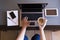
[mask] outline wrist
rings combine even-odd
[[[42,28],[39,28],[41,31],[45,29]]]
[[[22,26],[23,29],[28,27],[26,27],[26,26]]]

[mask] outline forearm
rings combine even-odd
[[[26,28],[27,27],[23,28],[22,29],[18,36],[16,40],[24,40],[25,32],[26,32]]]
[[[40,29],[40,40],[46,40],[45,34],[43,29]]]

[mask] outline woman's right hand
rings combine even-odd
[[[43,30],[45,27],[47,23],[47,19],[45,18],[41,18],[43,19],[43,23],[41,23],[39,22],[40,18],[38,18],[38,22],[39,28]]]

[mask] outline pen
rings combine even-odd
[[[16,24],[16,22],[14,22],[11,18],[7,17],[8,19],[12,21],[12,22]]]

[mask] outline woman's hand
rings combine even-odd
[[[27,19],[29,18],[25,17],[24,17],[21,22],[22,26],[21,24],[22,28],[16,40],[24,40],[24,38],[27,26],[29,25],[29,23]]]
[[[38,18],[38,25],[39,25],[39,28],[43,30],[45,27],[46,26],[47,20],[46,18],[42,18],[42,19],[41,18]],[[41,19],[41,20],[40,19]]]
[[[27,27],[29,25],[28,18],[29,17],[25,17],[23,18],[21,24],[22,22],[22,27]]]

